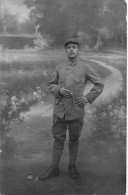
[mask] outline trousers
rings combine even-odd
[[[53,117],[53,122],[52,131],[54,139],[53,145],[52,158],[51,166],[58,169],[61,158],[64,147],[64,142],[66,138],[66,134],[67,128],[69,131],[69,164],[75,164],[77,157],[79,142],[79,137],[80,137],[83,124],[83,118],[72,120],[65,120],[65,118],[59,118],[56,116]]]

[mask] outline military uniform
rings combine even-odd
[[[71,164],[75,163],[78,147],[78,139],[80,135],[83,123],[84,111],[84,107],[80,108],[76,105],[75,99],[80,96],[82,96],[86,85],[88,80],[92,82],[94,86],[91,90],[86,96],[86,99],[87,97],[89,103],[92,103],[101,93],[103,89],[103,85],[99,77],[91,67],[79,60],[71,63],[68,62],[68,61],[58,65],[55,70],[52,80],[48,83],[48,87],[55,97],[55,101],[53,113],[53,128],[52,128],[54,139],[53,154],[52,165],[56,167],[59,165],[60,158],[63,150],[64,145],[64,141],[66,137],[66,131],[68,126],[69,132],[70,142],[69,142],[70,164]],[[68,98],[66,98],[60,95],[59,91],[61,87],[64,87],[72,92],[73,96]]]
[[[52,158],[51,169],[46,176],[41,176],[40,179],[47,178],[51,176],[55,176],[59,175],[59,164],[63,150],[64,146],[64,142],[66,137],[66,131],[68,127],[69,133],[69,170],[73,178],[78,178],[77,172],[75,168],[75,164],[77,156],[80,135],[83,124],[84,112],[84,107],[78,107],[76,103],[76,98],[82,96],[87,83],[87,81],[91,81],[94,85],[90,92],[86,96],[86,98],[90,104],[100,95],[103,90],[104,86],[99,77],[91,67],[85,63],[76,59],[71,62],[67,60],[63,63],[58,65],[55,70],[53,76],[52,80],[48,83],[48,87],[52,94],[54,95],[55,99],[53,114],[53,122],[52,131],[54,139],[53,148]],[[71,91],[72,96],[67,98],[61,95],[60,90],[63,86],[66,89]],[[65,42],[65,47],[69,43],[74,43],[79,46],[78,40],[71,39]]]

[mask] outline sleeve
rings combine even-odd
[[[102,92],[104,88],[104,85],[101,80],[97,73],[92,69],[93,68],[88,67],[87,74],[87,78],[90,82],[94,84],[93,88],[92,88],[88,94],[86,96],[87,100],[88,98],[89,103],[92,103]]]
[[[57,68],[56,68],[53,74],[52,78],[48,83],[48,87],[52,94],[56,97],[61,97],[60,92],[59,94],[59,89],[62,87],[58,85],[58,82],[59,76]]]

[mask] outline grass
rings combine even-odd
[[[55,62],[48,62],[36,63],[36,67],[35,68],[35,63],[22,63],[15,62],[12,66],[9,64],[5,63],[5,67],[3,62],[1,68],[2,76],[1,81],[3,82],[6,87],[6,88],[10,93],[15,94],[20,92],[21,91],[27,93],[27,91],[31,90],[35,91],[36,87],[42,85],[48,81],[51,73],[56,65]],[[52,63],[52,68],[51,66]]]

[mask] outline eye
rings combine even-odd
[[[67,45],[67,49],[70,49],[72,47],[68,46]]]

